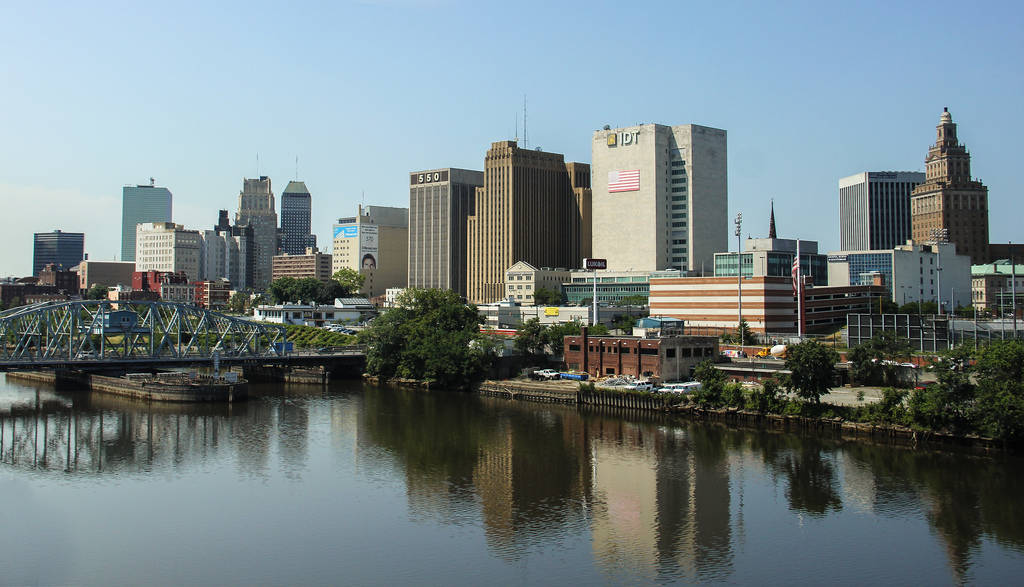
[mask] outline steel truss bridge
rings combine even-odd
[[[100,300],[46,302],[14,308],[0,313],[0,371],[50,367],[85,368],[159,364],[208,363],[215,358],[230,363],[243,361],[284,359],[286,333],[285,326],[253,322],[180,303],[156,301],[117,302]]]

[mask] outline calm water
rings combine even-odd
[[[1024,580],[1024,474],[1019,459],[920,452],[772,433],[747,432],[659,417],[509,401],[458,394],[410,392],[348,383],[328,389],[300,386],[262,387],[253,401],[229,407],[149,406],[96,394],[69,394],[0,380],[0,496],[0,582],[7,584],[229,584],[475,585],[540,584],[780,583],[1019,584]]]

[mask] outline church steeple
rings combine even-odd
[[[771,203],[771,208],[769,228],[769,233],[768,238],[773,239],[777,238],[776,230],[776,226],[774,212],[774,201],[772,198]]]

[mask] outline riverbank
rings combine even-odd
[[[50,384],[57,388],[81,388],[130,398],[162,402],[233,402],[248,398],[248,387],[244,380],[232,383],[203,376],[194,377],[186,373],[163,373],[155,375],[145,375],[114,377],[92,374],[76,371],[65,371],[35,371],[7,373],[7,378],[12,381]]]
[[[962,436],[932,431],[924,431],[898,425],[855,422],[836,417],[820,417],[786,414],[763,413],[731,407],[721,408],[705,408],[686,402],[686,396],[662,393],[620,391],[607,388],[582,389],[577,381],[538,382],[527,380],[484,381],[479,388],[480,394],[516,400],[548,402],[639,410],[666,412],[693,420],[711,421],[748,428],[769,429],[791,432],[809,432],[826,433],[844,440],[865,440],[915,448],[953,446],[983,452],[1007,450],[1006,444],[993,439],[976,436]],[[856,403],[863,405],[879,401],[883,395],[880,389],[861,388],[857,390],[834,390],[837,403],[828,402],[831,394],[823,396],[822,406],[848,407]],[[854,399],[858,391],[864,391],[865,400]]]

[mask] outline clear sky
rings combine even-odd
[[[838,178],[867,170],[921,170],[943,107],[948,106],[973,157],[972,173],[989,187],[991,239],[1022,241],[1020,163],[1024,85],[1024,10],[1019,3],[955,2],[608,2],[383,0],[362,2],[98,2],[7,2],[0,5],[0,213],[0,275],[30,274],[33,231],[84,231],[90,259],[113,259],[120,251],[121,186],[155,179],[174,193],[174,221],[195,229],[213,226],[220,208],[235,211],[243,176],[268,174],[278,196],[296,170],[313,195],[314,230],[326,249],[336,217],[355,215],[357,203],[408,206],[407,171],[448,166],[481,169],[489,142],[512,137],[527,94],[529,146],[566,154],[567,160],[590,162],[591,133],[604,125],[696,123],[728,130],[730,218],[743,211],[745,235],[766,236],[769,198],[775,198],[779,237],[817,239],[825,251],[838,248]]]

